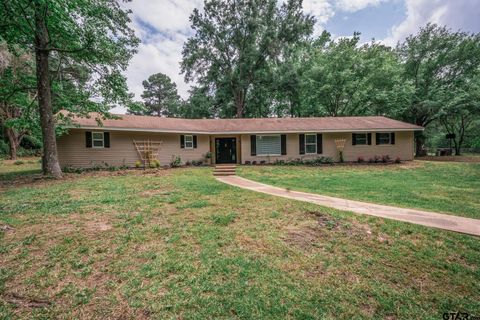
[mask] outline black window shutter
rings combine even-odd
[[[85,131],[86,143],[86,148],[92,148],[92,132],[87,131],[86,133]]]
[[[185,148],[185,137],[184,135],[180,135],[180,146],[182,149]]]
[[[299,134],[299,154],[305,154],[305,134]]]
[[[391,135],[391,144],[395,144],[395,132],[392,132]]]
[[[281,136],[281,155],[286,155],[287,153],[286,136],[287,135],[283,134]]]
[[[322,134],[317,134],[317,154],[322,154],[323,152],[323,147]]]
[[[110,133],[108,132],[104,132],[104,147],[106,148],[110,148]]]
[[[372,145],[372,133],[368,133],[367,136],[367,141],[368,145]]]
[[[193,148],[197,148],[197,137],[195,134],[193,137]]]
[[[352,145],[356,145],[356,134],[354,133],[352,133]]]
[[[379,145],[380,143],[380,135],[377,133],[375,133],[376,141],[376,145]]]
[[[256,135],[252,135],[250,136],[251,148],[251,156],[256,156]]]

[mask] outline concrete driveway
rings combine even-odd
[[[215,179],[230,185],[271,195],[308,202],[345,211],[369,215],[411,223],[478,236],[480,236],[480,220],[432,212],[382,205],[327,196],[302,192],[288,190],[264,184],[236,176],[220,176]]]

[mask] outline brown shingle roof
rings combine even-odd
[[[347,117],[322,117],[300,118],[262,118],[240,119],[192,119],[166,118],[150,116],[122,115],[115,115],[122,118],[117,120],[102,120],[104,129],[132,131],[145,131],[210,134],[219,133],[250,133],[279,132],[340,132],[363,131],[400,130],[423,130],[423,128],[418,126],[381,116]],[[98,126],[95,113],[89,118],[74,118],[75,123],[84,128],[94,128]]]

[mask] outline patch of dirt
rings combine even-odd
[[[372,239],[382,243],[388,244],[392,241],[389,236],[384,234],[374,234],[371,229],[370,225],[366,224],[362,224],[355,221],[349,221],[347,222],[320,211],[308,211],[305,213],[309,216],[314,217],[316,224],[312,225],[306,225],[299,227],[291,227],[286,230],[286,236],[282,239],[286,242],[306,251],[312,250],[316,247],[321,247],[324,240],[336,233],[340,233],[342,236],[351,238]]]
[[[16,229],[8,225],[3,225],[1,226],[0,227],[0,231],[3,232],[12,232]]]
[[[431,161],[448,162],[461,162],[476,163],[480,163],[480,156],[426,156],[422,157],[414,158],[417,160]]]
[[[308,211],[307,214],[310,215],[314,216],[318,223],[319,227],[326,228],[330,229],[331,230],[335,229],[336,230],[340,229],[340,225],[339,221],[330,215],[328,214],[323,213],[319,211]]]
[[[99,231],[107,231],[111,229],[112,229],[112,227],[109,223],[102,221],[88,221],[85,223],[85,227],[90,231],[94,231],[92,232]]]
[[[315,242],[319,237],[319,230],[311,227],[305,227],[303,228],[289,228],[285,237],[284,236],[284,241],[290,244],[300,248],[304,250],[309,250]]]
[[[11,304],[15,305],[15,307],[32,308],[42,308],[47,307],[51,305],[50,301],[46,299],[34,298],[27,297],[14,292],[9,293],[5,294],[5,301],[6,301]]]

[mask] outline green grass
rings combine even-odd
[[[38,158],[24,158],[26,159],[12,160],[6,160],[0,159],[0,181],[6,181],[23,176],[27,176],[29,175],[41,173],[41,165]]]
[[[475,218],[480,218],[480,163],[450,163],[417,161],[409,164],[382,166],[328,166],[320,167],[246,166],[242,167],[238,170],[240,175],[253,180],[294,190],[316,193],[344,198],[405,207],[422,209]]]
[[[0,318],[107,318],[202,319],[206,318],[241,319],[363,319],[441,319],[444,312],[459,311],[480,315],[480,242],[474,237],[399,222],[352,214],[239,189],[217,182],[208,167],[157,171],[101,172],[69,176],[59,181],[47,180],[4,188],[0,193],[0,226],[7,224],[15,230],[0,233]],[[32,308],[29,304],[34,299],[45,299],[50,303],[43,308]],[[22,298],[12,300],[13,292]]]

